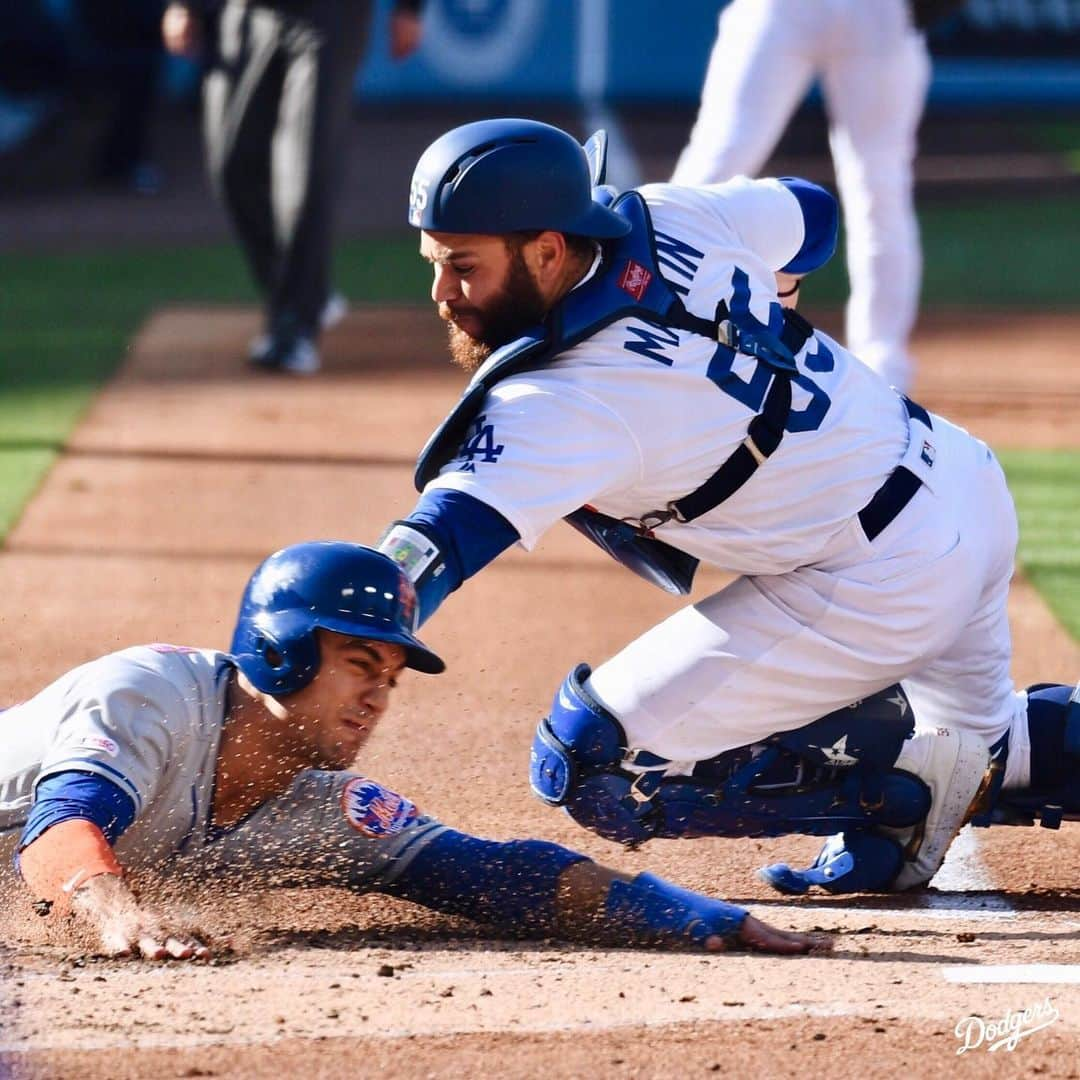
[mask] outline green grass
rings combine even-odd
[[[63,442],[101,384],[117,366],[135,330],[152,309],[165,303],[205,302],[222,303],[255,302],[255,296],[237,252],[231,245],[162,250],[124,251],[62,255],[0,255],[0,539],[6,534]],[[426,300],[429,272],[416,254],[416,236],[401,234],[341,245],[335,282],[351,297],[373,301]]]
[[[115,369],[140,322],[157,306],[173,302],[254,303],[255,296],[234,246],[225,245],[161,250],[117,251],[73,255],[0,255],[0,539],[7,532],[103,380]],[[1003,306],[1057,308],[1080,308],[1080,294],[1067,270],[1074,260],[1073,239],[1080,234],[1080,200],[1043,198],[1037,202],[984,200],[925,205],[920,212],[925,260],[923,308]],[[1080,636],[1080,454],[1034,452],[1012,452],[1004,456],[1022,521],[1021,563],[1071,633]],[[417,255],[415,234],[403,233],[343,243],[334,280],[354,300],[427,302],[429,272]],[[809,305],[841,304],[847,293],[842,254],[808,284],[803,301]],[[1072,140],[1072,130],[1055,137]]]
[[[1075,162],[1080,158],[1080,122],[1070,119],[1061,119],[1040,122],[1032,125],[1030,131],[1036,142],[1047,149],[1063,153],[1075,170]]]
[[[1000,454],[1017,506],[1021,527],[1019,555],[1024,571],[1071,634],[1080,641],[1080,451],[1060,451],[1014,450]]]
[[[922,205],[919,212],[924,257],[922,303],[924,311],[939,307],[989,306],[1059,308],[1080,308],[1080,291],[1070,273],[1070,253],[1080,232],[1080,201],[1074,196],[1023,201],[1015,199],[985,199]],[[808,280],[802,302],[810,304],[839,304],[845,300],[848,288],[841,241],[837,257]]]

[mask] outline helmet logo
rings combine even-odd
[[[632,296],[636,301],[640,302],[651,281],[653,275],[646,267],[629,258],[618,279],[618,286]]]
[[[428,203],[428,196],[429,180],[414,175],[411,183],[409,199],[409,223],[415,226],[419,226],[421,222],[421,216]]]
[[[400,575],[398,589],[398,600],[401,607],[401,612],[403,619],[410,629],[415,629],[415,623],[417,600],[415,589],[411,581],[406,576]]]

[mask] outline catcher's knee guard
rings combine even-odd
[[[634,777],[621,770],[627,755],[627,739],[619,721],[590,696],[583,685],[591,669],[582,663],[569,674],[557,692],[550,716],[541,721],[535,734],[530,761],[530,782],[533,793],[550,805],[563,806],[578,823],[609,839],[629,844],[643,842],[651,836],[641,813],[649,799],[636,786],[647,773]]]
[[[550,805],[561,806],[582,826],[618,843],[637,844],[651,838],[778,836],[793,833],[824,835],[877,822],[900,828],[916,825],[926,817],[931,800],[926,785],[910,773],[893,769],[825,766],[781,742],[794,733],[699,764],[692,776],[666,776],[672,762],[648,751],[630,748],[621,723],[590,696],[585,686],[590,668],[579,664],[556,693],[550,716],[540,722],[533,742],[529,779],[534,793]]]

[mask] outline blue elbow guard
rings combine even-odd
[[[684,889],[650,873],[641,873],[630,881],[616,880],[611,884],[606,904],[606,915],[614,927],[624,929],[636,936],[681,938],[701,946],[711,936],[729,936],[738,933],[748,913],[745,909]]]

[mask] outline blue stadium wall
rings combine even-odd
[[[600,98],[616,103],[696,101],[715,31],[717,12],[725,5],[717,0],[428,0],[425,40],[416,57],[394,65],[387,55],[385,28],[391,0],[379,0],[371,49],[358,77],[358,89],[367,99],[446,100],[469,98],[563,99]],[[930,105],[985,107],[1040,104],[1070,106],[1080,104],[1080,0],[969,0],[962,10],[934,27],[929,39],[935,62]]]

